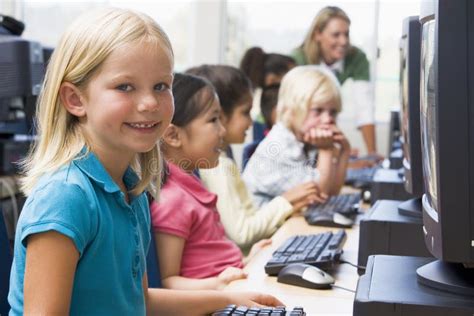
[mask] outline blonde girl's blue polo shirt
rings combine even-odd
[[[8,300],[11,307],[10,315],[21,315],[23,311],[23,286],[27,245],[27,238],[33,234],[50,231],[55,231],[69,237],[74,243],[80,255],[75,274],[70,309],[71,315],[144,315],[146,311],[142,283],[145,268],[146,256],[150,241],[150,218],[147,199],[144,193],[138,196],[130,196],[130,204],[126,203],[123,194],[94,154],[87,153],[56,172],[44,175],[25,203],[17,226]],[[135,186],[139,177],[129,168],[124,176],[124,183],[129,190]]]

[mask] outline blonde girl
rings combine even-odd
[[[341,109],[341,101],[337,82],[333,75],[320,66],[298,66],[289,71],[283,79],[280,88],[277,107],[277,122],[267,136],[260,144],[249,161],[243,174],[243,178],[253,195],[255,201],[259,206],[268,203],[271,199],[292,187],[310,180],[317,182],[322,192],[328,195],[337,195],[344,183],[346,169],[351,147],[345,136],[336,125],[336,118]]]
[[[30,314],[143,315],[147,312],[165,314],[205,314],[236,300],[231,295],[211,292],[192,293],[148,289],[145,260],[150,240],[148,202],[144,191],[159,172],[160,153],[156,144],[171,120],[173,112],[173,100],[171,89],[173,78],[173,52],[166,34],[151,18],[143,14],[121,9],[101,9],[79,17],[66,31],[55,50],[48,68],[37,112],[38,139],[24,166],[23,191],[28,197],[20,217],[15,238],[14,260],[11,273],[9,299],[12,315]],[[245,293],[239,300],[244,304],[276,304],[276,298]]]

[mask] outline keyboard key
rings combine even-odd
[[[322,253],[320,257],[320,260],[330,260],[332,256],[332,252],[330,251],[326,251]]]
[[[277,258],[273,257],[268,263],[269,264],[282,264],[286,263],[286,262],[288,258],[289,257],[282,256],[280,257],[275,257]]]
[[[246,315],[265,316],[285,316],[289,315],[300,316],[305,316],[306,314],[302,307],[296,307],[290,310],[283,306],[273,307],[267,307],[261,308],[255,307],[249,308],[246,306],[241,306],[237,307],[234,305],[229,305],[225,308],[217,311],[212,314],[212,316]]]

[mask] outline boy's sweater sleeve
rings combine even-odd
[[[263,238],[270,237],[292,212],[292,205],[284,198],[280,196],[276,197],[264,206],[257,210],[253,203],[249,192],[245,184],[241,178],[237,165],[229,158],[220,156],[219,166],[213,169],[200,170],[201,179],[208,190],[218,195],[217,208],[226,232],[227,236],[235,242],[242,248],[246,248],[250,246],[255,242]]]

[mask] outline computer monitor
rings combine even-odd
[[[17,36],[9,35],[0,35],[0,65],[2,69],[0,79],[0,135],[27,134],[31,133],[32,123],[32,118],[35,111],[36,103],[36,98],[40,91],[42,81],[44,77],[45,67],[43,57],[43,50],[40,43],[26,40]]]
[[[54,48],[50,47],[47,47],[43,46],[43,57],[45,66],[45,70],[47,66],[48,65],[52,55],[54,51]]]
[[[390,111],[389,127],[388,148],[388,158],[395,151],[400,149],[401,145],[400,140],[400,112],[399,108],[395,108]]]
[[[422,159],[425,193],[422,198],[423,214],[423,227],[425,242],[428,249],[438,260],[417,269],[418,282],[442,290],[474,296],[474,63],[474,0],[433,0],[422,2],[420,12],[421,34],[421,65],[420,99]]]
[[[403,20],[402,35],[400,43],[400,96],[401,102],[400,117],[401,140],[403,152],[404,185],[406,191],[417,197],[401,203],[398,207],[400,214],[422,218],[421,205],[421,197],[423,193],[423,181],[421,155],[420,116],[420,26],[419,16],[412,16]]]

